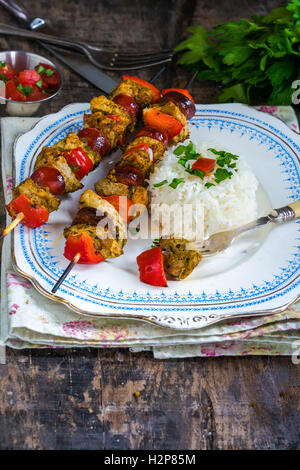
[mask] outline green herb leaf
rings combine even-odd
[[[199,169],[197,169],[187,168],[185,171],[194,176],[200,177],[203,180],[206,175],[207,174],[203,171]]]
[[[223,85],[224,89],[219,96],[219,102],[240,102],[250,104],[253,98],[262,104],[292,104],[292,94],[291,85],[294,81],[299,79],[300,39],[300,0],[289,0],[285,6],[277,8],[264,17],[255,15],[249,20],[243,19],[220,24],[208,32],[201,26],[194,26],[186,29],[191,35],[174,49],[183,53],[177,63],[184,65],[191,72],[198,71],[197,80],[210,80]]]
[[[0,78],[5,84],[8,80],[8,78],[2,73],[0,73]]]
[[[212,183],[208,182],[207,183],[206,182],[204,186],[207,188],[211,188],[209,187],[216,186]]]
[[[184,178],[174,178],[170,184],[168,185],[174,189],[176,189],[179,184],[183,182],[184,182]]]
[[[21,84],[18,84],[16,88],[20,91],[23,95],[28,96],[34,91],[32,87],[28,86],[23,87]]]
[[[52,76],[54,74],[54,70],[50,69],[46,69],[45,73],[47,76],[48,77]]]
[[[37,69],[37,73],[41,74],[41,73],[45,71],[45,68],[44,67],[40,65]]]
[[[0,62],[0,67],[5,67],[6,65],[6,63],[1,61]]]
[[[36,82],[36,86],[40,88],[42,88],[42,80],[40,80]]]
[[[160,182],[153,185],[155,187],[159,187],[163,186],[163,185],[168,183],[168,181],[166,180],[164,180]]]
[[[229,172],[227,169],[221,168],[217,168],[217,169],[214,174],[214,179],[217,184],[218,184],[223,181],[227,179],[231,179],[233,173]]]

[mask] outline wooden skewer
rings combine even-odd
[[[197,70],[188,81],[184,87],[185,89],[189,89],[191,87],[199,72]]]
[[[21,213],[17,214],[16,218],[6,227],[0,237],[0,241],[7,235],[21,222],[24,217],[24,215],[21,211]]]
[[[52,289],[51,292],[54,293],[57,291],[60,286],[72,269],[78,262],[80,258],[80,253],[77,253],[67,267],[61,276]]]

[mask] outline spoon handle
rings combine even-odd
[[[289,206],[293,211],[295,215],[295,218],[299,218],[300,216],[300,200],[296,201],[292,203],[288,204],[288,208]]]

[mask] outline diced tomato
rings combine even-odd
[[[31,179],[37,184],[42,187],[48,187],[51,193],[55,195],[60,195],[64,193],[65,189],[65,182],[63,177],[59,171],[55,168],[51,167],[40,167],[31,175]]]
[[[44,99],[48,97],[49,95],[50,94],[43,93],[41,89],[35,85],[30,85],[30,87],[34,90],[26,97],[26,101],[39,101]]]
[[[210,173],[214,170],[216,164],[216,160],[202,157],[198,158],[194,163],[193,162],[192,169],[204,171],[206,175]]]
[[[132,217],[129,214],[130,209],[132,205],[132,202],[125,196],[112,195],[108,196],[101,196],[102,199],[104,199],[114,206],[114,207],[124,219],[128,225]]]
[[[0,74],[3,74],[6,78],[10,79],[16,76],[17,75],[16,73],[10,64],[5,63],[5,65],[4,66],[0,66]]]
[[[25,194],[21,194],[16,198],[11,201],[6,207],[11,217],[15,218],[19,213],[23,213],[24,217],[20,223],[31,228],[41,227],[44,223],[48,221],[49,216],[49,212],[43,206],[33,207],[31,204],[31,200]]]
[[[194,104],[195,102],[193,98],[188,91],[189,90],[183,89],[169,88],[171,89],[165,89],[161,92],[163,96],[168,93],[171,92],[177,92],[182,94],[189,98]]]
[[[86,233],[81,234],[83,235],[77,236],[68,236],[65,246],[64,252],[64,256],[69,260],[73,260],[76,254],[81,254],[78,262],[80,264],[95,264],[99,263],[105,260],[100,253],[96,253],[94,248],[93,239]]]
[[[167,286],[167,282],[164,270],[162,249],[160,247],[156,247],[145,251],[136,258],[139,270],[140,276],[140,280],[145,283],[155,286],[159,286],[163,287]]]
[[[152,92],[152,98],[151,103],[155,103],[156,102],[160,99],[161,95],[160,90],[150,83],[136,76],[132,76],[124,75],[122,77],[123,82],[125,80],[131,80],[140,85],[151,90]]]
[[[98,129],[94,128],[85,128],[80,131],[79,130],[78,136],[80,139],[83,138],[87,140],[87,143],[91,149],[103,156],[109,153],[110,149],[110,145],[107,139]]]
[[[156,128],[161,131],[167,132],[170,140],[180,133],[184,125],[174,117],[167,114],[163,113],[157,109],[153,108],[149,108],[144,110],[144,121],[146,125]]]
[[[17,85],[15,80],[13,79],[12,79],[8,81],[7,82],[5,86],[6,98],[9,98],[16,101],[26,101],[26,96],[17,89]]]
[[[140,144],[134,146],[127,149],[123,157],[124,158],[132,153],[136,150],[143,150],[148,152],[149,158],[153,163],[155,162],[154,153],[150,146],[144,143],[140,143]]]
[[[39,63],[35,68],[37,72],[42,66],[46,70],[39,72],[40,75],[46,85],[45,88],[50,90],[57,91],[60,85],[60,78],[58,73],[56,69],[53,67],[45,63]],[[49,76],[48,77],[47,72],[49,70],[54,73]]]
[[[64,156],[70,166],[75,174],[76,178],[80,180],[93,169],[93,163],[85,151],[80,147],[66,152],[64,152]]]
[[[27,85],[31,86],[36,84],[41,78],[39,74],[38,74],[36,70],[25,70],[21,72],[20,72],[18,76],[18,79],[22,86],[27,86]]]

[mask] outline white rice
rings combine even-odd
[[[157,164],[149,180],[149,188],[151,196],[151,214],[152,220],[156,220],[156,224],[163,231],[158,233],[165,236],[172,235],[189,240],[202,240],[217,232],[237,227],[249,222],[257,217],[257,210],[256,191],[258,187],[258,181],[247,163],[240,154],[236,163],[237,171],[233,171],[233,176],[209,188],[204,187],[206,182],[213,181],[211,177],[202,178],[189,174],[178,162],[178,157],[173,153],[175,146],[167,150],[162,161]],[[218,150],[233,151],[222,147],[202,143],[196,144],[197,150],[203,157],[215,158],[217,157],[207,149],[212,147]],[[191,208],[192,217],[183,226],[180,216],[181,211],[185,210],[184,214],[187,214],[187,207]],[[174,178],[184,178],[184,182],[180,183],[175,190],[169,185]],[[166,179],[169,183],[159,187],[153,187],[158,183]],[[170,206],[174,209],[169,221],[168,217]],[[183,145],[187,145],[190,141],[186,141]],[[161,215],[159,220],[159,212]]]

